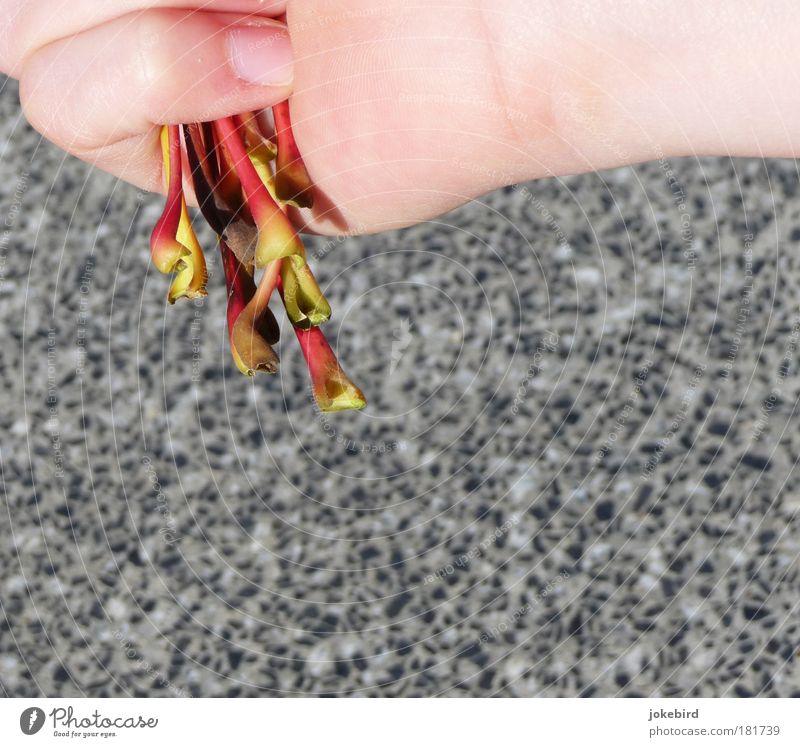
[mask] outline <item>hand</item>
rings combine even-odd
[[[793,55],[800,46],[800,29],[792,3],[718,0],[686,6],[662,0],[603,0],[591,4],[581,0],[287,0],[210,0],[200,5],[189,0],[116,0],[112,3],[87,0],[0,0],[7,6],[0,48],[0,65],[21,78],[22,104],[32,124],[62,147],[147,189],[162,189],[155,123],[199,120],[270,105],[290,93],[295,134],[313,180],[344,219],[344,224],[319,209],[307,224],[318,232],[373,231],[425,220],[498,186],[541,176],[568,174],[676,155],[796,155],[800,149],[800,101],[795,94]],[[294,54],[293,83],[285,35],[267,19],[285,10]],[[239,51],[232,55],[230,41],[238,35]],[[770,43],[754,43],[754,29]]]

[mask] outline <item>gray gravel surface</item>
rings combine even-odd
[[[136,695],[549,696],[800,696],[798,414],[800,387],[800,205],[797,164],[787,161],[686,159],[507,188],[428,224],[375,237],[309,240],[309,253],[336,313],[329,327],[341,359],[371,402],[365,412],[321,416],[312,405],[300,354],[284,325],[281,375],[246,380],[228,359],[219,264],[208,241],[213,276],[205,303],[165,305],[168,280],[149,265],[148,236],[162,204],[45,144],[19,117],[16,85],[6,82],[0,95],[0,312],[2,319],[0,410],[0,692],[12,696]]]

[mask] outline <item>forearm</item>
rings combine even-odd
[[[509,0],[486,12],[508,99],[527,103],[528,128],[517,128],[521,150],[529,157],[521,163],[520,178],[579,172],[647,160],[667,155],[722,155],[795,157],[800,151],[800,101],[796,58],[800,57],[800,22],[795,5],[788,1],[714,0],[707,2],[566,2],[541,4]]]

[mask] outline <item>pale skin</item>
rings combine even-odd
[[[0,0],[0,70],[19,79],[23,112],[36,129],[65,150],[144,189],[162,191],[158,124],[188,122],[263,108],[290,96],[296,137],[313,180],[325,196],[324,207],[301,217],[309,229],[324,233],[366,233],[423,221],[503,184],[683,155],[797,156],[800,149],[800,73],[793,61],[800,46],[800,25],[793,0],[715,0],[679,3],[664,0],[187,0]]]

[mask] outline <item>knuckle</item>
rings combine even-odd
[[[151,121],[158,121],[171,102],[165,95],[171,88],[169,77],[174,60],[175,43],[169,41],[175,32],[178,15],[166,10],[161,12],[146,12],[139,15],[135,21],[135,44],[125,72],[126,78],[139,95],[142,109]]]
[[[129,65],[131,74],[135,76],[137,83],[145,87],[153,86],[159,82],[164,74],[165,58],[162,52],[167,46],[167,38],[169,29],[173,24],[167,13],[144,12],[138,15],[133,22],[135,26],[134,33],[135,42],[134,49]]]
[[[2,25],[2,31],[0,35],[0,70],[11,77],[19,78],[22,63],[29,45],[27,41],[28,33],[26,26],[26,20],[29,14],[25,8],[26,3],[21,2],[14,10],[6,9]]]
[[[50,73],[51,67],[48,61],[49,56],[36,52],[26,61],[21,71],[19,93],[22,112],[31,126],[44,137],[64,150],[72,153],[93,147],[91,128],[91,115],[94,105],[91,91],[80,90],[80,106],[76,106],[74,90],[65,90],[62,81]]]
[[[41,97],[37,95],[36,70],[27,65],[20,74],[19,85],[19,94],[21,110],[31,127],[48,139],[59,144],[59,139],[54,129],[52,116],[46,116],[46,107],[41,106]]]

